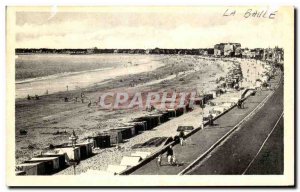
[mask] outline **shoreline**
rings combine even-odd
[[[68,134],[74,128],[79,135],[81,140],[92,134],[100,131],[104,131],[110,128],[110,123],[114,127],[123,123],[138,115],[144,114],[133,110],[117,111],[105,111],[99,110],[95,107],[87,108],[85,104],[77,104],[65,103],[56,99],[66,96],[75,95],[79,93],[78,89],[73,91],[56,93],[52,95],[48,95],[44,97],[39,101],[32,101],[36,103],[34,111],[22,112],[22,109],[17,106],[22,105],[28,106],[30,103],[25,99],[21,99],[16,102],[16,109],[21,111],[16,113],[16,133],[17,135],[21,127],[18,125],[26,126],[29,131],[29,135],[26,137],[21,137],[16,135],[16,145],[17,149],[23,148],[21,153],[20,150],[16,150],[16,153],[20,152],[17,156],[18,162],[23,160],[19,157],[26,157],[29,151],[30,156],[36,154],[27,150],[23,143],[31,144],[40,143],[39,147],[45,147],[47,143],[41,144],[39,140],[31,141],[27,139],[31,138],[35,138],[43,132],[43,130],[47,130],[51,132],[67,130]],[[97,98],[99,91],[110,90],[112,89],[116,91],[125,87],[129,90],[135,90],[137,87],[140,90],[156,90],[165,86],[169,89],[186,89],[198,87],[199,90],[203,85],[201,84],[195,84],[195,82],[205,82],[204,86],[213,89],[212,85],[216,82],[206,82],[210,79],[214,80],[219,77],[200,72],[196,70],[196,71],[187,74],[183,77],[185,81],[180,81],[178,77],[173,79],[167,80],[167,83],[157,82],[152,85],[140,86],[139,85],[132,87],[128,86],[127,79],[132,79],[131,75],[124,79],[119,77],[104,85],[98,86],[91,86],[85,91],[89,98]],[[158,72],[162,73],[160,77],[163,79],[171,74],[170,73],[169,69],[176,71],[172,65],[174,61],[180,63],[184,66],[189,66],[188,62],[196,62],[195,67],[196,65],[203,66],[204,59],[197,57],[184,57],[178,56],[168,60],[168,63],[162,69],[158,69],[148,73],[145,72],[140,74],[134,75],[135,78],[144,77],[145,73],[149,75],[149,80],[156,81],[156,77]],[[49,143],[56,137],[50,134],[44,134],[42,138],[46,139]],[[56,138],[56,143],[61,143],[62,140],[67,141],[68,135]],[[204,67],[213,67],[219,70],[217,66],[213,64]],[[202,62],[197,64],[197,58]],[[205,61],[214,63],[220,61]],[[109,87],[113,84],[115,88]],[[183,69],[177,68],[180,72]],[[43,108],[45,103],[47,108]],[[188,69],[185,67],[181,67],[186,70]],[[70,111],[69,113],[65,113],[65,111]],[[112,121],[114,119],[117,121]],[[21,122],[26,122],[25,124]]]

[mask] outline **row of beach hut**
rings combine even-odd
[[[70,165],[70,161],[78,162],[92,156],[93,143],[89,142],[81,143],[72,146],[61,146],[47,152],[36,156],[22,163],[17,165],[15,170],[17,175],[50,175],[58,172],[62,170]]]
[[[190,110],[188,104],[182,108],[170,109],[136,118],[129,122],[119,127],[105,131],[96,136],[90,137],[87,142],[76,144],[75,146],[67,145],[56,146],[55,148],[48,152],[37,156],[16,166],[16,175],[51,175],[69,166],[71,161],[78,162],[92,156],[93,152],[92,151],[93,148],[107,148],[121,143],[145,131],[151,130],[161,124],[173,118],[183,115],[188,110]],[[117,174],[121,171],[125,170],[129,166],[133,166],[148,155],[148,153],[139,152],[127,157],[123,157],[121,164],[117,166],[113,165],[109,166],[108,171],[113,172]],[[207,94],[195,100],[196,105],[204,104],[211,99],[213,99],[213,94]]]

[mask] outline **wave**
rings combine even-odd
[[[21,80],[16,80],[15,83],[18,84],[30,83],[31,82],[47,80],[52,79],[60,78],[62,77],[75,75],[91,72],[95,72],[109,70],[114,68],[112,67],[108,67],[104,68],[91,70],[88,70],[76,72],[66,72],[52,75],[40,77],[32,78]]]

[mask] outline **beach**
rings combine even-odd
[[[19,163],[45,151],[49,145],[67,143],[70,135],[74,129],[79,138],[79,142],[84,141],[90,136],[94,136],[104,131],[121,126],[135,118],[149,114],[149,112],[135,108],[123,110],[105,110],[100,108],[96,103],[101,95],[106,92],[128,92],[128,93],[157,91],[160,92],[173,90],[177,92],[188,91],[195,91],[199,94],[208,93],[218,87],[216,80],[227,75],[230,70],[235,66],[241,64],[242,70],[245,75],[253,71],[247,72],[248,62],[259,67],[263,63],[256,63],[250,60],[234,60],[186,55],[156,55],[149,60],[155,60],[157,63],[148,68],[143,65],[135,72],[124,70],[124,65],[120,65],[113,75],[106,79],[101,76],[97,82],[97,75],[93,76],[93,73],[105,73],[105,71],[88,72],[46,80],[53,82],[64,82],[64,78],[71,79],[78,75],[83,81],[85,76],[91,76],[95,79],[94,84],[84,85],[84,82],[80,89],[61,90],[51,94],[41,96],[39,100],[28,100],[24,98],[17,99],[16,104],[16,162]],[[120,144],[122,150],[117,150],[114,148],[100,149],[95,151],[96,155],[88,159],[81,162],[78,168],[79,172],[84,172],[91,167],[100,170],[105,170],[108,164],[118,164],[123,156],[132,153],[132,146],[145,142],[151,138],[156,137],[172,137],[177,134],[176,130],[179,123],[189,121],[195,128],[202,123],[201,118],[196,118],[200,113],[201,109],[196,107],[193,111],[160,125],[151,131],[146,131],[130,139],[124,143]],[[240,92],[234,90],[218,97],[215,101],[221,105],[228,102],[229,98],[236,98],[240,96]],[[84,92],[86,99],[84,103],[78,102],[73,102],[73,97],[80,97],[81,92]],[[143,150],[153,152],[160,149],[161,146],[151,148],[143,148]],[[72,174],[71,168],[68,168],[57,174]],[[27,131],[27,135],[19,135],[21,129]],[[204,112],[208,115],[210,107],[208,106]],[[65,97],[71,98],[69,102],[64,102]],[[39,80],[31,83],[39,83],[43,81]],[[87,106],[89,101],[92,103],[90,107]],[[67,134],[55,134],[58,132]],[[196,119],[193,123],[191,119]],[[67,83],[71,85],[72,81]],[[132,56],[131,61],[134,63]]]

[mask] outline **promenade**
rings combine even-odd
[[[174,153],[175,156],[180,165],[178,166],[172,166],[168,165],[166,156],[167,155],[163,154],[162,159],[162,166],[157,166],[156,159],[154,159],[148,163],[136,170],[130,174],[141,175],[175,175],[180,173],[188,167],[191,163],[204,154],[206,154],[206,152],[211,150],[213,145],[220,141],[221,138],[232,130],[238,124],[242,121],[249,118],[247,116],[269,95],[272,93],[272,90],[262,89],[264,90],[259,91],[253,96],[248,97],[245,102],[245,109],[239,109],[236,107],[214,121],[214,125],[210,126],[206,126],[205,129],[199,131],[187,138],[183,146],[178,145],[178,144],[173,147]],[[271,87],[273,88],[279,83],[280,77],[278,74],[275,78],[271,80]],[[226,161],[226,154],[223,154],[224,156],[223,160]],[[281,100],[284,98],[276,98]],[[191,174],[198,174],[195,172]],[[251,162],[252,158],[249,158]],[[282,86],[280,86],[280,87],[282,90]],[[277,89],[275,93],[278,91]]]

